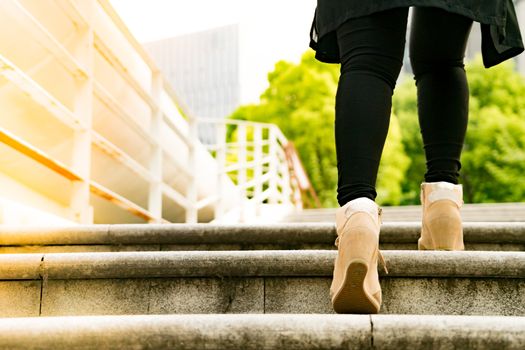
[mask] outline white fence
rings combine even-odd
[[[239,120],[225,119],[208,119],[198,118],[198,124],[215,124],[216,135],[214,144],[209,144],[205,147],[214,155],[219,167],[217,174],[217,183],[221,183],[229,178],[233,179],[237,187],[236,199],[238,204],[235,209],[226,216],[223,200],[233,194],[225,192],[225,186],[219,186],[217,195],[208,198],[215,202],[215,221],[220,222],[223,218],[228,221],[252,222],[258,218],[270,217],[274,219],[290,210],[302,208],[300,179],[289,171],[305,171],[292,164],[293,157],[288,153],[296,151],[289,148],[290,144],[277,125],[266,123],[258,123]],[[262,213],[266,208],[268,213]]]
[[[248,219],[246,208],[254,207],[258,217],[264,204],[276,204],[285,207],[301,207],[301,176],[290,177],[291,158],[285,151],[287,140],[276,126],[238,121],[199,120],[188,114],[176,95],[163,80],[161,73],[140,45],[128,31],[107,0],[0,0],[0,186],[0,197],[77,223],[191,222],[216,220],[243,221]],[[218,144],[205,147],[197,139],[197,123],[219,123]],[[225,144],[229,125],[236,129],[236,144]],[[230,165],[228,152],[236,148],[237,161]]]

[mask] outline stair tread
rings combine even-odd
[[[509,221],[516,222],[525,222],[525,203],[520,202],[514,203],[474,203],[464,204],[461,209],[460,214],[464,222],[480,221],[501,222]],[[282,218],[280,222],[329,222],[334,221],[335,215],[337,208],[315,208],[292,212]],[[406,206],[382,206],[383,212],[383,219],[386,221],[407,221],[412,220],[417,221],[421,221],[422,210],[421,205],[408,205]]]
[[[329,292],[336,252],[333,245],[336,235],[334,223],[246,225],[173,224],[169,225],[104,225],[51,228],[1,228],[0,243],[4,249],[10,244],[20,244],[21,249],[30,242],[43,245],[34,248],[45,250],[45,244],[83,249],[90,244],[107,244],[113,247],[129,245],[129,249],[149,249],[151,251],[43,253],[0,254],[0,316],[27,316],[180,314],[194,312],[214,314],[237,312],[260,313],[332,313]],[[381,310],[382,314],[424,314],[525,316],[525,252],[499,251],[436,251],[382,250],[389,272],[379,269],[384,299]],[[511,242],[523,250],[525,223],[497,223],[478,222],[464,224],[465,242],[488,241],[479,246]],[[413,244],[419,236],[420,224],[415,222],[385,223],[382,228],[382,244],[393,242]],[[257,243],[273,250],[257,250]],[[321,245],[322,249],[300,249],[307,246],[311,248]]]
[[[425,348],[431,349],[447,348],[519,349],[525,347],[525,317],[422,315],[330,315],[308,314],[272,314],[180,315],[89,316],[0,319],[0,347],[17,349],[40,348],[66,349],[71,347],[94,348],[162,348],[175,347],[183,349],[219,348],[224,349],[314,349],[323,348],[338,349],[359,348],[363,349],[382,348]]]
[[[153,277],[258,276],[330,276],[333,272],[333,267],[336,251],[328,250],[246,250],[242,251],[194,251],[73,253],[29,254],[10,254],[0,255],[0,279],[39,279],[43,276],[48,279],[142,278]],[[463,251],[392,251],[382,251],[390,273],[384,277],[466,277],[525,278],[525,252]]]
[[[11,227],[7,226],[0,229],[0,246],[43,245],[135,244],[284,244],[307,243],[327,243],[332,244],[336,236],[335,223],[315,222],[311,223],[240,224],[230,225],[206,224],[170,224],[160,225],[144,224],[122,225],[99,225],[43,228],[39,227]],[[525,222],[465,222],[463,226],[464,242],[509,243],[516,243],[525,244]],[[416,242],[420,234],[421,223],[415,222],[384,222],[381,227],[380,242]]]

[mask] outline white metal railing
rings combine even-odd
[[[208,143],[206,147],[214,156],[218,163],[217,182],[221,183],[228,177],[233,178],[238,190],[236,194],[239,205],[234,215],[241,222],[250,221],[255,217],[259,217],[265,204],[274,205],[278,204],[302,208],[300,188],[293,185],[285,149],[289,143],[281,131],[276,125],[268,123],[251,122],[242,120],[224,119],[197,118],[197,124],[214,124],[215,134],[215,142]],[[215,221],[220,222],[225,214],[223,200],[227,194],[223,193],[223,187],[219,187],[215,202]]]
[[[0,117],[0,141],[5,147],[0,149],[2,159],[15,159],[13,163],[0,164],[0,173],[23,184],[27,203],[79,223],[106,222],[191,222],[215,220],[220,221],[238,211],[238,221],[247,221],[247,208],[254,206],[258,216],[263,204],[302,205],[298,183],[290,173],[291,159],[286,150],[288,142],[276,125],[229,120],[207,120],[195,118],[163,79],[161,73],[139,43],[134,39],[107,0],[45,0],[46,6],[30,1],[0,0],[0,23],[18,36],[17,41],[25,44],[17,45],[5,37],[0,37],[0,75],[7,85],[0,85],[0,104],[5,116],[16,111],[20,119]],[[204,146],[197,139],[198,123],[216,124],[218,144]],[[235,143],[226,143],[226,133],[235,129]],[[233,148],[237,152],[233,163],[230,153]]]

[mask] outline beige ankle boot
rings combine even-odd
[[[423,212],[422,221],[421,236],[418,241],[418,250],[464,250],[462,220],[460,214],[460,209],[463,204],[462,184],[455,185],[451,183],[442,181],[443,182],[423,182],[421,185],[421,191],[420,196]]]
[[[338,313],[363,313],[367,314],[378,313],[382,302],[381,288],[379,282],[377,267],[378,256],[386,269],[384,260],[379,250],[379,236],[381,220],[381,210],[374,201],[364,197],[360,197],[347,203],[336,210],[336,221],[337,237],[335,244],[338,248],[338,254],[335,260],[332,284],[330,288],[330,296],[334,310]]]

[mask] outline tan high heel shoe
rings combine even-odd
[[[374,201],[364,197],[360,197],[347,203],[336,210],[336,222],[337,236],[335,244],[338,248],[338,254],[335,260],[332,284],[330,288],[330,295],[334,311],[338,313],[362,313],[369,314],[378,313],[382,302],[382,295],[377,268],[378,256],[388,274],[384,260],[379,248],[379,235],[382,211]]]
[[[418,250],[464,250],[462,220],[460,214],[460,209],[464,203],[462,197],[463,197],[462,186],[443,181],[441,182],[422,182],[420,197],[423,211],[421,232],[421,236],[418,241]]]

